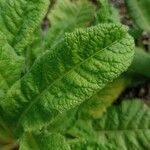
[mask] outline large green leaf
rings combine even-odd
[[[46,34],[46,40],[45,38],[46,46],[46,47],[51,48],[55,47],[56,46],[62,42],[64,33],[67,32],[73,31],[75,28],[79,27],[83,27],[87,26],[94,17],[94,7],[91,3],[86,0],[78,1],[62,0],[58,0],[54,6],[54,8],[50,12],[48,16],[49,19],[51,24],[51,28],[49,30]]]
[[[23,58],[17,55],[14,50],[8,43],[3,33],[1,31],[0,34],[0,99],[2,96],[9,87],[16,81],[20,78],[21,74],[21,72],[23,64]]]
[[[65,139],[62,135],[58,134],[43,132],[38,132],[40,133],[36,132],[38,133],[25,133],[21,139],[20,142],[20,146],[19,150],[70,150],[70,146],[69,145],[65,140]]]
[[[32,40],[34,31],[40,24],[47,10],[48,6],[48,0],[1,0],[0,3],[0,31],[7,35],[7,39],[10,45],[13,46],[18,54],[22,54],[24,50],[24,49]]]
[[[125,0],[126,5],[131,16],[137,25],[142,29],[146,31],[150,32],[150,7],[149,9],[150,5],[150,0]]]
[[[122,78],[119,78],[105,86],[105,87],[89,99],[82,103],[81,105],[70,110],[65,113],[59,115],[49,124],[48,129],[50,131],[55,131],[60,132],[64,134],[71,128],[77,124],[79,119],[79,125],[84,127],[84,131],[85,129],[85,125],[81,124],[82,123],[81,120],[88,121],[93,119],[97,119],[101,117],[112,104],[120,95],[125,88],[130,84],[130,80],[127,78],[123,76],[120,77]],[[78,127],[78,129],[82,128],[83,127]],[[86,125],[88,124],[86,123],[85,123]]]
[[[126,101],[121,104],[121,106],[117,106],[111,107],[108,111],[102,118],[95,121],[94,123],[94,127],[99,136],[98,140],[103,146],[108,145],[115,147],[115,150],[146,150],[150,149],[150,108],[144,104],[144,103],[137,100],[133,100],[135,101]],[[107,150],[107,147],[102,150]]]
[[[49,13],[48,17],[51,22],[51,26],[53,27],[62,24],[60,25],[65,26],[66,22],[69,29],[70,26],[77,26],[78,27],[86,25],[90,22],[90,18],[91,20],[93,16],[94,15],[90,13],[94,13],[94,7],[91,3],[86,0],[80,1],[79,1],[61,0],[58,0],[54,6],[54,7],[50,13]],[[71,17],[75,16],[74,17],[74,18]],[[76,22],[76,25],[75,24]]]
[[[48,51],[37,60],[31,69],[20,81],[16,82],[8,92],[6,97],[0,103],[0,104],[6,112],[5,118],[8,119],[11,125],[17,127],[21,125],[27,130],[31,130],[38,127],[41,127],[50,121],[54,117],[59,113],[61,113],[80,104],[85,100],[90,98],[94,94],[104,87],[107,83],[111,81],[127,69],[131,62],[133,57],[134,51],[134,42],[132,38],[127,32],[127,28],[125,26],[112,24],[103,24],[83,30],[77,30],[74,32],[65,35],[64,42],[55,49],[54,53]]]

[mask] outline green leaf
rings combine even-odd
[[[116,101],[116,100],[123,91],[127,86],[129,81],[124,78],[120,78],[111,83],[107,85],[95,95],[91,98],[83,103],[79,108],[81,112],[81,117],[90,118],[99,118],[104,114],[102,113],[106,112],[107,108],[111,106],[114,101]]]
[[[103,24],[83,30],[81,29],[65,35],[64,42],[55,49],[54,52],[48,51],[37,60],[31,69],[20,81],[16,82],[8,92],[6,97],[0,103],[3,108],[8,116],[4,117],[8,119],[11,125],[17,127],[21,125],[26,129],[24,130],[30,130],[41,127],[47,124],[54,117],[58,114],[70,109],[80,104],[85,100],[89,98],[101,89],[109,82],[118,76],[127,69],[131,62],[133,57],[134,51],[134,42],[132,38],[128,33],[126,27],[122,25],[108,24]]]
[[[25,57],[25,61],[26,59],[25,64],[24,72],[28,72],[37,58],[43,53],[44,53],[45,48],[44,41],[44,32],[42,31],[43,30],[38,28],[34,34],[34,41],[33,39],[32,44],[31,44],[26,48]]]
[[[8,90],[11,85],[20,78],[23,64],[23,58],[17,55],[14,50],[8,43],[3,33],[1,31],[0,33],[0,98],[3,97],[3,96],[7,89]]]
[[[39,26],[43,18],[46,13],[48,6],[49,1],[47,0],[1,0],[0,3],[0,31],[7,35],[7,39],[9,43],[16,51],[19,55],[24,53],[24,49],[31,43],[35,29]]]
[[[110,12],[109,10],[110,14],[110,20],[109,18],[110,22],[116,23],[120,23],[120,16],[119,11],[116,7],[115,9],[115,5],[114,7],[113,4],[110,3],[109,5],[111,6],[109,6]]]
[[[120,105],[116,106],[112,106],[112,107],[108,109],[108,111],[101,119],[97,119],[93,121],[93,125],[85,121],[80,121],[76,122],[67,135],[70,134],[72,138],[67,137],[68,139],[68,143],[69,143],[72,150],[77,150],[75,149],[82,150],[94,150],[125,150],[129,149],[134,150],[145,150],[149,149],[150,145],[149,142],[150,136],[150,108],[143,103],[142,101],[136,100],[131,101],[127,100],[129,101],[125,101]]]
[[[97,13],[97,17],[96,15],[97,19],[97,21],[100,23],[108,22],[109,16],[110,15],[109,12],[109,5],[108,0],[98,0],[98,4],[100,8]]]
[[[91,18],[92,20],[93,15],[90,13],[94,13],[94,7],[91,3],[86,0],[80,1],[72,1],[72,2],[69,0],[61,0],[57,1],[52,10],[49,14],[48,17],[51,22],[51,26],[53,27],[61,24],[64,27],[66,22],[68,27],[69,27],[68,25],[72,26],[76,24],[74,23],[78,24],[76,26],[78,27],[87,25],[89,22]],[[76,18],[71,18],[74,16]]]
[[[150,78],[150,67],[149,69],[150,63],[150,54],[146,52],[144,51],[146,50],[136,47],[135,52],[134,58],[132,63],[128,70],[128,71],[129,74],[133,74],[134,76],[134,74],[139,76],[139,75]]]
[[[98,139],[101,144],[105,146],[106,145],[113,145],[115,148],[115,150],[125,150],[129,149],[134,150],[148,150],[150,147],[150,142],[149,144],[150,138],[150,108],[147,106],[142,102],[137,100],[132,100],[134,101],[125,101],[120,105],[122,106],[117,106],[111,107],[105,115],[100,119],[94,121],[94,128],[98,134],[99,138]]]
[[[70,128],[66,134],[65,133],[68,142],[71,148],[71,150],[107,150],[116,150],[113,148],[115,147],[110,144],[105,144],[105,145],[99,141],[99,137],[98,137],[96,132],[94,130],[92,126],[92,121],[82,120],[78,119]]]
[[[116,23],[120,23],[120,18],[118,10],[107,0],[98,0],[98,2],[99,10],[97,11],[96,18],[96,22],[99,23],[107,23],[111,22]]]
[[[94,17],[94,7],[91,3],[86,0],[78,1],[62,0],[58,0],[54,6],[54,7],[50,13],[49,13],[48,17],[50,21],[51,25],[51,27],[47,33],[46,32],[46,37],[45,41],[47,49],[48,48],[53,48],[62,42],[63,38],[65,32],[69,32],[74,30],[75,28],[80,27],[84,27],[88,25]]]
[[[40,132],[36,132],[38,133],[25,133],[21,139],[20,143],[20,147],[19,150],[70,150],[69,144],[65,141],[65,139],[62,135],[54,133]]]
[[[125,3],[127,7],[130,14],[130,15],[135,22],[138,26],[139,27],[144,30],[150,32],[150,8],[149,10],[150,4],[150,0],[125,0]]]
[[[78,119],[78,106],[74,108],[69,110],[64,113],[60,114],[52,120],[50,124],[46,127],[48,131],[53,132],[58,132],[62,134],[66,134],[67,130],[74,125],[74,124]]]
[[[50,28],[36,35],[37,38],[34,40],[31,46],[30,48],[29,46],[29,61],[28,66],[30,69],[30,65],[31,67],[33,61],[42,53],[46,51],[45,50],[53,48],[57,46],[63,42],[64,37],[64,33],[73,31],[75,28],[80,27],[85,27],[89,25],[91,21],[94,17],[94,8],[93,4],[86,0],[78,1],[63,0],[59,0],[57,1],[56,1],[54,6],[48,15],[48,19],[50,23]]]
[[[122,77],[117,79],[111,83],[110,83],[107,85],[95,95],[91,98],[88,100],[84,102],[80,106],[76,107],[75,108],[70,110],[65,113],[58,115],[49,125],[47,129],[50,131],[60,132],[63,134],[65,134],[68,130],[74,126],[78,125],[78,121],[81,127],[78,127],[78,129],[81,129],[82,127],[82,121],[80,120],[88,121],[102,117],[103,114],[119,96],[122,92],[128,85],[130,82],[130,80],[125,78],[123,75]],[[85,125],[83,125],[84,129],[85,132]],[[90,130],[88,128],[86,132]],[[85,123],[86,125],[87,128],[87,123]],[[71,136],[73,136],[72,134]]]

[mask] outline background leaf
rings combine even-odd
[[[68,143],[69,143],[72,150],[77,150],[75,149],[82,150],[100,150],[121,150],[131,149],[134,150],[145,150],[150,148],[149,140],[150,138],[150,108],[143,103],[142,101],[133,99],[135,100],[127,100],[123,101],[120,105],[110,107],[107,112],[102,118],[91,121],[80,120],[80,119],[75,122],[71,128],[67,131],[66,138],[68,139]]]
[[[139,27],[144,30],[150,32],[150,8],[149,10],[150,4],[150,0],[125,0],[125,3],[128,9],[130,15],[135,22],[138,26]]]
[[[0,3],[0,31],[7,35],[7,39],[9,44],[13,47],[14,47],[15,51],[20,55],[24,54],[24,49],[32,42],[33,38],[33,34],[36,28],[39,26],[47,11],[49,0],[1,0]]]
[[[124,150],[128,149],[137,150],[142,150],[149,149],[150,147],[150,142],[149,144],[150,136],[150,109],[144,103],[137,100],[132,100],[134,101],[126,101],[121,104],[121,106],[117,106],[111,107],[105,115],[100,119],[94,121],[94,128],[98,134],[99,138],[99,142],[103,145],[108,144],[113,145],[115,146],[115,150],[120,150],[120,149]]]
[[[110,0],[98,0],[98,6],[99,8],[96,14],[96,22],[99,23],[109,23],[111,22],[116,23],[120,23],[120,18],[118,10],[113,6],[111,2],[108,1]]]
[[[150,62],[150,54],[144,51],[145,50],[138,47],[136,47],[135,51],[135,55],[132,63],[128,70],[128,73],[132,73],[131,74],[140,76],[140,75],[144,77],[150,78],[150,68],[149,70]]]

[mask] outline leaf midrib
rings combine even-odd
[[[29,104],[27,107],[22,113],[19,118],[17,122],[17,129],[19,126],[21,121],[26,114],[30,109],[38,100],[42,95],[46,93],[49,88],[53,86],[53,85],[59,81],[62,81],[60,80],[64,78],[64,77],[75,69],[82,65],[84,63],[89,60],[97,54],[101,52],[102,51],[106,50],[107,48],[112,46],[119,42],[119,41],[123,39],[127,36],[128,39],[128,37],[126,33],[122,35],[124,37],[122,37],[118,40],[117,40],[104,48],[96,52],[92,55],[86,59],[82,61],[82,62],[78,64],[68,71],[63,75],[57,79],[48,86],[42,91],[41,92],[34,100],[30,103]]]

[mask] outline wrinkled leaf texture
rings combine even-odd
[[[25,133],[22,137],[20,141],[20,146],[19,150],[71,150],[69,145],[66,141],[64,137],[62,135],[55,133],[50,133],[46,132],[42,131],[44,132],[30,133]]]
[[[33,39],[35,29],[39,26],[47,11],[49,0],[1,0],[0,3],[0,31],[2,31],[7,37],[8,43],[15,49],[16,53],[20,55],[24,55],[24,51],[26,47],[30,44]]]
[[[0,98],[3,97],[3,96],[6,92],[11,86],[13,83],[19,79],[21,75],[22,65],[24,61],[24,59],[20,56],[17,55],[12,47],[9,45],[5,36],[1,31],[0,33]]]
[[[131,36],[127,33],[127,29],[124,25],[106,24],[102,24],[97,26],[86,29],[80,29],[75,31],[71,33],[66,34],[64,38],[64,42],[56,48],[53,54],[49,51],[46,51],[34,64],[29,72],[21,79],[14,84],[8,92],[5,98],[0,101],[0,104],[6,113],[4,117],[11,125],[11,127],[15,126],[17,128],[21,126],[26,130],[31,130],[42,127],[50,122],[49,121],[59,113],[61,113],[80,104],[85,100],[88,99],[95,94],[101,89],[109,82],[115,78],[128,68],[132,60],[134,52],[134,42]]]
[[[105,150],[149,150],[150,146],[150,142],[149,144],[150,138],[150,108],[140,100],[135,99],[133,100],[125,100],[119,105],[110,107],[107,112],[102,118],[94,120],[92,125],[89,126],[88,131],[87,128],[88,124],[86,122],[83,124],[79,123],[73,128],[71,133],[74,135],[78,135],[73,139],[69,139],[69,143],[72,150]]]

